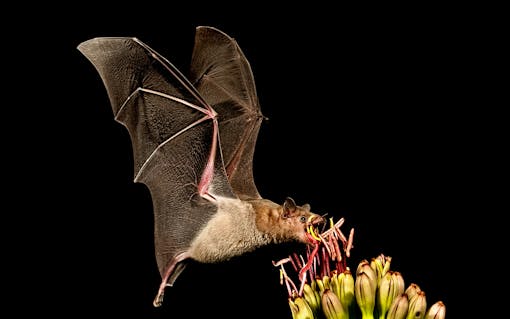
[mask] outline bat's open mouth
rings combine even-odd
[[[311,216],[310,216],[306,225],[306,234],[308,239],[312,242],[319,241],[321,240],[320,235],[321,231],[318,229],[318,225],[323,224],[327,221],[321,216],[317,215],[313,215]]]

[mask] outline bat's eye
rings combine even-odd
[[[299,218],[300,222],[305,223],[306,221],[306,217],[304,216],[300,216],[300,220]]]

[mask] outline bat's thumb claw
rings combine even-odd
[[[162,305],[163,301],[164,293],[162,292],[158,292],[158,294],[155,298],[153,302],[153,306],[156,307],[160,307]]]

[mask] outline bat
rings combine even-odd
[[[286,197],[281,205],[261,197],[254,181],[253,170],[253,157],[259,129],[264,118],[258,101],[253,74],[249,63],[235,40],[223,32],[213,27],[199,26],[196,31],[189,75],[185,76],[169,61],[137,38],[119,37],[106,37],[94,38],[79,44],[78,49],[93,65],[101,77],[107,92],[115,120],[125,126],[131,139],[134,165],[134,182],[145,184],[149,189],[153,205],[155,255],[162,280],[153,303],[157,307],[162,305],[165,287],[173,285],[190,260],[206,263],[219,263],[266,245],[295,241],[309,244],[312,240],[306,228],[324,222],[324,217],[311,212],[309,204],[298,206],[292,198]]]

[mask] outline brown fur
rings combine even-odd
[[[293,206],[289,209],[268,200],[262,199],[245,201],[218,197],[217,200],[219,207],[216,215],[199,234],[192,243],[189,251],[192,258],[201,262],[219,262],[242,254],[268,244],[295,241],[307,242],[305,227],[310,216],[319,217],[310,212],[308,206]],[[306,222],[300,220],[301,216],[305,216]]]
[[[306,243],[307,242],[305,225],[306,226],[310,216],[320,217],[319,216],[310,212],[308,206],[295,206],[293,210],[289,212],[285,212],[284,206],[265,199],[259,199],[251,201],[251,203],[256,213],[256,224],[258,229],[264,233],[268,234],[274,243],[286,242],[296,240]],[[306,220],[305,224],[299,219],[304,216]]]

